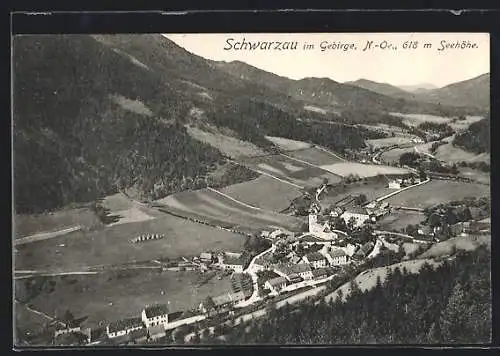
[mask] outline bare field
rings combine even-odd
[[[327,194],[322,194],[320,200],[320,205],[324,208],[328,207],[341,199],[350,195],[354,196],[358,195],[363,194],[367,197],[367,201],[372,201],[393,191],[395,191],[388,188],[386,182],[369,182],[365,185],[364,183],[359,182],[347,185],[346,184],[344,189],[339,188],[335,189],[330,188]]]
[[[282,155],[267,155],[269,156],[248,158],[244,160],[244,163],[254,169],[271,175],[301,187],[315,187],[321,184],[325,178],[331,183],[341,182],[341,178],[337,175],[332,173],[327,170],[317,167],[312,166],[309,164],[300,162]]]
[[[461,167],[459,168],[460,172],[460,175],[467,178],[473,179],[481,183],[490,184],[491,178],[490,173],[483,172],[478,170],[466,167]]]
[[[75,209],[66,209],[51,213],[27,215],[16,215],[14,218],[14,234],[15,238],[24,237],[40,233],[53,232],[80,225],[84,227],[92,227],[102,225],[97,216],[88,208],[77,208]]]
[[[477,184],[451,181],[437,180],[433,180],[428,183],[418,187],[404,191],[389,198],[387,200],[392,206],[401,206],[423,208],[446,202],[463,199],[467,197],[477,197],[477,198],[490,195],[490,187],[488,186]]]
[[[253,209],[205,188],[200,190],[184,192],[169,196],[157,202],[173,209],[179,214],[196,218],[213,223],[218,225],[237,228],[241,227],[245,230],[257,231],[263,229],[271,227],[280,228],[284,228],[288,230],[298,230],[302,224],[302,220],[297,218],[265,210]]]
[[[386,216],[381,220],[379,222],[381,230],[390,230],[394,229],[398,230],[402,229],[411,224],[412,225],[419,224],[425,221],[425,215],[417,212],[397,210],[394,210],[392,213]]]
[[[480,235],[482,236],[459,237],[451,238],[448,240],[437,243],[433,245],[418,258],[435,258],[449,255],[453,253],[453,248],[456,248],[458,250],[470,251],[474,250],[481,245],[486,245],[491,246],[491,235]]]
[[[212,278],[205,284],[198,285],[204,276],[194,271],[177,272],[153,270],[130,270],[128,271],[114,271],[91,275],[48,277],[45,285],[55,284],[53,292],[46,288],[30,302],[36,309],[51,315],[61,315],[68,309],[77,317],[88,316],[86,326],[96,327],[100,321],[114,321],[129,317],[138,317],[145,306],[158,303],[167,303],[171,312],[195,308],[208,296],[214,296],[231,291],[230,279],[226,277],[220,280],[216,277]],[[23,293],[24,282],[16,281],[16,293]]]
[[[365,164],[351,162],[345,163],[337,163],[335,164],[322,166],[322,168],[342,177],[346,177],[351,174],[358,175],[362,178],[367,177],[372,177],[378,175],[397,175],[406,174],[410,172],[406,169],[388,166]]]
[[[294,140],[281,137],[266,136],[266,140],[267,139],[272,142],[276,145],[281,149],[286,151],[290,151],[303,149],[311,147],[311,144],[301,141]]]
[[[343,162],[340,158],[326,152],[315,147],[311,147],[305,149],[297,150],[292,152],[288,152],[287,155],[291,156],[291,157],[305,161],[311,164],[317,165],[319,166],[337,163],[338,162]]]
[[[284,210],[290,205],[291,201],[298,197],[302,194],[299,189],[265,175],[262,175],[254,180],[232,185],[219,190],[237,200],[238,200],[256,207],[278,212]]]
[[[215,129],[211,132],[202,130],[196,127],[187,126],[187,130],[190,136],[198,140],[206,143],[218,149],[229,157],[236,158],[244,156],[257,156],[266,154],[265,152],[256,146],[248,142],[243,141],[233,137],[228,136],[216,131]]]
[[[110,226],[98,231],[86,232],[81,231],[48,240],[40,241],[16,247],[18,251],[15,260],[15,270],[69,271],[80,271],[90,266],[120,264],[135,261],[142,261],[160,258],[176,258],[183,256],[196,255],[207,249],[219,249],[240,250],[244,242],[244,236],[171,216],[163,214],[163,217],[148,221]],[[142,233],[153,233],[166,234],[164,239],[135,244],[128,241]]]

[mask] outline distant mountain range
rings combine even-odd
[[[438,87],[432,84],[428,83],[421,83],[423,84],[409,85],[399,85],[398,87],[408,92],[423,92],[429,90],[437,89]]]
[[[397,87],[389,84],[376,82],[363,79],[347,83],[349,84],[373,91],[384,95],[423,102],[434,103],[442,105],[459,107],[463,106],[480,109],[489,108],[490,96],[489,98],[490,86],[490,74],[486,73],[477,77],[467,80],[451,84],[441,88],[436,88],[410,87],[413,89],[408,91],[407,87]]]

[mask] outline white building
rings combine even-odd
[[[305,263],[309,264],[310,265],[314,268],[321,268],[326,267],[327,263],[326,257],[324,256],[319,252],[311,252],[313,253],[306,254],[303,259]]]
[[[285,287],[287,283],[287,279],[285,278],[280,276],[269,280],[265,282],[264,287],[266,289],[270,290],[271,292],[272,293],[277,294]]]
[[[401,189],[401,185],[398,181],[394,180],[388,183],[388,188],[391,189]]]
[[[224,269],[228,269],[232,270],[237,273],[241,273],[243,272],[243,268],[244,266],[243,261],[241,261],[239,257],[237,258],[230,256],[226,255],[220,260],[219,265]]]
[[[161,326],[165,327],[168,323],[168,309],[167,305],[161,304],[157,305],[149,306],[142,311],[141,316],[142,321],[147,328],[154,326]]]
[[[135,330],[138,330],[144,327],[141,318],[129,318],[121,320],[110,323],[106,327],[106,333],[109,338],[113,338],[121,336],[126,335]]]
[[[342,214],[342,216],[341,217],[347,225],[351,219],[352,217],[354,220],[354,225],[355,227],[359,227],[363,225],[366,221],[370,219],[370,217],[364,209],[360,208],[355,208],[347,210]]]

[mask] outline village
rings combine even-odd
[[[147,306],[134,317],[112,322],[96,330],[82,329],[73,319],[68,322],[59,321],[54,332],[54,342],[60,345],[62,338],[78,335],[87,345],[123,345],[153,343],[165,338],[166,333],[182,326],[208,321],[216,315],[231,314],[257,303],[269,301],[278,296],[307,288],[315,288],[331,280],[349,265],[357,265],[378,255],[383,248],[398,251],[403,241],[428,245],[450,237],[490,232],[489,212],[476,203],[470,204],[459,202],[436,206],[427,210],[427,224],[422,226],[410,226],[403,232],[377,230],[377,222],[397,209],[381,199],[368,202],[358,197],[324,209],[320,205],[320,196],[329,189],[326,182],[316,189],[315,199],[311,203],[308,210],[308,232],[294,232],[281,230],[263,231],[255,237],[258,247],[250,252],[206,251],[197,256],[186,257],[164,263],[164,270],[176,271],[195,270],[212,278],[216,275],[220,278],[230,275],[232,292],[207,297],[195,310],[171,312],[168,303]],[[411,175],[406,177],[391,179],[387,187],[397,192],[429,181]],[[131,243],[146,243],[151,240],[164,238],[162,234],[144,234],[132,240]]]

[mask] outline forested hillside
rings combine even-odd
[[[451,344],[455,343],[470,344],[491,342],[491,292],[490,273],[491,251],[482,247],[473,252],[462,252],[453,262],[447,262],[435,270],[426,266],[416,275],[397,270],[389,274],[384,284],[379,282],[375,288],[365,293],[356,288],[346,302],[342,303],[339,298],[332,304],[321,303],[317,305],[305,302],[294,312],[287,306],[273,311],[264,319],[260,319],[231,328],[225,340],[229,344],[255,343],[262,344],[387,344]]]
[[[485,152],[490,152],[490,147],[491,143],[490,138],[490,121],[489,116],[488,118],[481,120],[470,125],[467,131],[463,133],[456,135],[453,141],[453,145],[463,148],[468,151],[479,154]]]
[[[17,36],[14,41],[14,107],[15,199],[17,212],[33,212],[60,207],[71,202],[89,201],[120,188],[134,186],[147,195],[155,183],[167,182],[173,191],[180,189],[188,177],[202,176],[222,157],[218,151],[189,137],[183,127],[175,123],[186,100],[147,70],[134,65],[131,61],[103,46],[89,36]],[[141,113],[126,110],[110,98],[117,94],[145,105]]]

